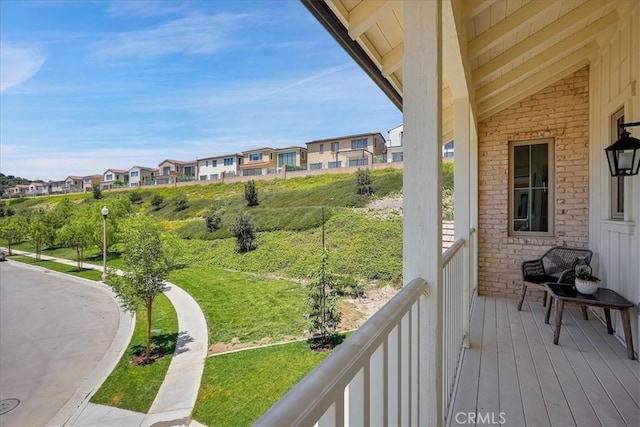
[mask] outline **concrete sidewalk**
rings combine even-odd
[[[197,397],[208,349],[208,329],[205,317],[197,302],[185,291],[174,284],[167,282],[167,288],[165,293],[175,308],[178,319],[179,334],[175,352],[162,384],[148,414],[142,414],[110,407],[88,403],[91,396],[99,387],[100,383],[77,409],[75,413],[61,425],[80,426],[116,425],[124,427],[135,426],[149,426],[159,423],[166,426],[198,425],[189,419]],[[42,255],[42,260],[49,260],[76,267],[76,261]],[[33,253],[13,249],[12,253],[33,257]],[[102,266],[84,264],[85,268],[102,271]]]

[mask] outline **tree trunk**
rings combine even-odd
[[[12,242],[9,238],[9,240],[7,240],[8,250],[8,255],[11,256],[12,254]]]
[[[80,247],[78,247],[76,248],[77,254],[77,264],[78,272],[80,272],[82,271],[81,258],[81,251]]]
[[[147,297],[146,305],[147,315],[147,329],[146,352],[146,363],[150,363],[151,341],[151,330],[152,310],[152,306],[153,300],[151,297]]]

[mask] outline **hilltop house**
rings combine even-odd
[[[201,181],[222,179],[225,176],[234,176],[239,174],[239,167],[242,163],[243,159],[242,155],[238,153],[223,155],[197,159],[198,179]]]
[[[275,157],[276,150],[267,147],[245,151],[243,153],[243,161],[241,165],[239,165],[240,174],[243,176],[250,176],[272,174],[277,173],[277,157]]]
[[[50,194],[54,194],[65,193],[66,191],[66,183],[65,179],[60,181],[49,181],[48,185],[49,191]]]
[[[196,179],[197,171],[197,161],[183,161],[170,159],[166,159],[158,165],[158,173],[156,176],[156,184],[174,184],[179,181],[183,180],[187,180],[187,181]]]
[[[137,187],[143,185],[146,183],[153,183],[158,169],[149,167],[138,166],[134,166],[128,170],[128,185],[131,187]]]
[[[372,165],[375,162],[382,162],[386,161],[386,146],[384,137],[378,132],[374,133],[360,134],[327,139],[317,140],[306,143],[308,154],[308,163],[309,169],[319,169],[336,168],[352,166],[359,166],[364,167]]]
[[[127,170],[115,169],[109,169],[104,172],[102,181],[100,185],[102,190],[109,190],[113,188],[124,187],[128,186],[128,180],[129,178]]]
[[[28,185],[28,194],[33,196],[44,195],[48,194],[48,185],[45,183],[41,181],[34,181]]]
[[[274,150],[277,157],[277,168],[279,173],[284,167],[288,170],[307,170],[307,151],[306,147],[292,146],[290,147],[281,148]]]
[[[83,191],[83,177],[77,176],[68,176],[64,181],[65,193],[75,193]]]
[[[638,425],[640,369],[637,359],[640,288],[640,175],[611,176],[605,151],[625,130],[640,138],[640,2],[627,1],[494,1],[448,0],[414,1],[301,0],[305,6],[403,113],[403,289],[387,304],[262,417],[255,425],[455,425],[478,424],[531,425]],[[634,307],[623,313],[590,307],[587,318],[558,301],[552,320],[563,328],[546,325],[541,291],[527,291],[525,306],[519,312],[515,298],[521,293],[521,261],[538,258],[553,245],[588,248],[595,253],[590,265],[606,287],[630,301]],[[455,139],[455,243],[442,254],[442,145]]]
[[[403,129],[403,125],[401,124],[393,128],[388,131],[389,137],[387,144],[387,162],[403,162],[403,138],[404,134]]]
[[[92,191],[94,187],[98,186],[99,187],[104,177],[102,174],[92,174],[94,175],[85,176],[82,178],[83,188],[85,192]]]
[[[26,184],[17,184],[16,186],[5,189],[3,195],[7,196],[8,197],[18,197],[23,196],[29,194],[30,185]]]

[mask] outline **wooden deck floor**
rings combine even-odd
[[[479,297],[475,300],[472,318],[470,349],[466,350],[449,420],[450,425],[474,425],[468,413],[475,414],[477,425],[491,425],[523,426],[640,426],[640,362],[627,359],[625,347],[616,339],[606,333],[606,328],[592,313],[588,321],[583,319],[579,308],[565,309],[559,344],[554,346],[552,325],[544,324],[543,306],[537,302],[525,303],[521,312],[516,311],[517,301],[503,298]],[[553,324],[555,309],[549,322]]]

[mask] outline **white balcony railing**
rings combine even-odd
[[[432,349],[422,338],[427,314],[427,283],[421,279],[415,279],[406,286],[316,368],[291,390],[256,422],[257,426],[292,425],[416,425],[425,423],[426,418],[424,401],[438,397],[421,395],[421,391],[428,388],[419,383],[420,363]],[[443,394],[443,414],[447,414],[462,352],[469,329],[469,313],[472,298],[475,293],[475,230],[471,229],[469,242],[459,240],[443,254],[443,308],[443,335],[437,351],[442,351],[443,368],[441,377]]]

